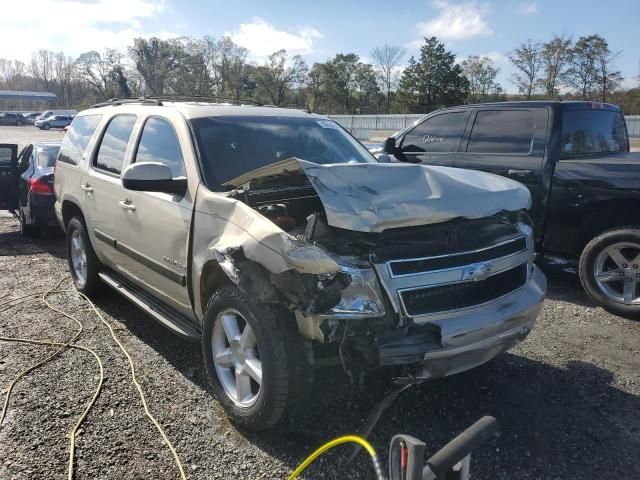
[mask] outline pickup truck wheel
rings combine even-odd
[[[202,339],[203,356],[206,370],[217,398],[224,408],[231,421],[240,428],[252,431],[264,430],[273,426],[286,415],[291,414],[312,386],[312,370],[304,352],[304,339],[299,335],[291,312],[255,301],[235,286],[224,286],[213,295],[207,306]]]
[[[612,313],[624,316],[640,316],[640,229],[633,227],[628,227],[608,231],[590,241],[585,248],[580,258],[579,271],[581,281],[584,288],[593,301],[599,304]]]
[[[100,269],[100,263],[93,249],[83,221],[77,217],[73,217],[70,221],[67,227],[67,256],[71,275],[77,290],[85,295],[90,296],[94,293],[99,282],[98,273]]]

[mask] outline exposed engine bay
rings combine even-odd
[[[492,247],[522,236],[522,215],[519,211],[513,212],[502,211],[489,216],[477,218],[455,218],[442,223],[391,228],[378,232],[355,231],[330,225],[322,199],[306,173],[297,168],[272,175],[261,175],[244,182],[228,193],[229,197],[243,202],[299,242],[314,245],[326,252],[340,265],[340,272],[324,274],[307,274],[289,270],[279,273],[271,272],[246,259],[239,249],[231,255],[238,272],[238,284],[252,296],[265,302],[283,303],[296,313],[300,332],[309,339],[335,348],[325,348],[324,353],[335,360],[373,364],[403,364],[419,361],[425,351],[442,349],[442,335],[439,327],[431,323],[417,323],[392,299],[393,293],[384,290],[377,267],[398,259],[412,258],[416,259],[439,258]]]

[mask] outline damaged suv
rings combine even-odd
[[[339,365],[349,372],[392,366],[404,371],[409,382],[451,375],[484,363],[527,337],[538,314],[546,291],[546,279],[533,263],[532,228],[524,210],[531,204],[527,189],[514,181],[486,173],[438,167],[378,163],[367,150],[333,121],[301,111],[267,107],[142,99],[138,101],[113,101],[79,113],[62,142],[55,173],[56,214],[67,235],[69,265],[77,290],[90,295],[106,283],[176,333],[201,342],[205,365],[217,397],[235,424],[253,430],[268,428],[303,405],[317,367]]]

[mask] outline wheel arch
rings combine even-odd
[[[73,217],[77,216],[81,217],[82,221],[86,224],[85,218],[81,209],[76,203],[70,200],[64,200],[61,207],[62,211],[62,216],[64,229],[66,230],[69,222]]]
[[[581,250],[577,253],[580,254],[584,248],[592,239],[605,232],[617,228],[623,228],[632,226],[636,226],[640,228],[640,200],[636,200],[618,199],[619,200],[611,200],[593,205],[590,213],[585,219],[579,246]]]
[[[217,260],[213,259],[208,261],[203,265],[201,274],[198,282],[199,290],[197,298],[199,299],[198,313],[204,318],[206,307],[209,300],[215,291],[225,285],[233,285],[233,283],[222,269]]]

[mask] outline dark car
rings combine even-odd
[[[619,107],[609,104],[590,102],[509,102],[452,107],[431,113],[413,125],[389,138],[378,156],[382,161],[399,161],[482,170],[518,180],[529,188],[532,198],[530,213],[533,221],[538,261],[544,265],[578,272],[584,288],[594,301],[613,312],[625,315],[640,315],[640,153],[630,153],[625,120]]]
[[[12,112],[4,112],[0,114],[0,125],[10,125],[21,126],[26,124],[26,120],[24,116],[20,113]]]
[[[20,235],[25,236],[32,236],[39,235],[48,226],[57,224],[53,207],[55,202],[53,187],[53,177],[56,158],[61,144],[57,143],[33,143],[26,146],[17,157],[15,168],[17,191],[13,188],[14,198],[11,202],[14,212],[18,215],[20,223]]]

